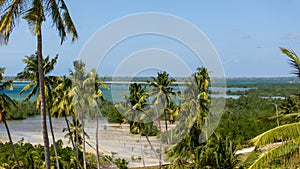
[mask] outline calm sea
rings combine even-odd
[[[124,101],[124,94],[128,95],[129,93],[129,87],[130,83],[114,82],[108,82],[105,84],[109,86],[109,90],[105,89],[102,89],[104,97],[106,100],[114,102],[114,103]],[[255,79],[239,80],[235,80],[227,81],[227,84],[232,85],[261,84],[284,84],[299,83],[294,80],[290,80],[282,79],[284,80],[272,79],[274,80],[266,79],[257,79],[253,78]],[[17,100],[18,101],[22,101],[30,91],[30,90],[26,91],[21,95],[18,93],[30,82],[14,82],[14,86],[13,90],[4,90],[3,92],[10,96],[12,98]],[[250,88],[231,87],[226,89],[234,92],[235,91],[244,91],[249,89]],[[185,86],[181,84],[173,86],[175,87],[175,91],[183,91],[185,88]],[[219,88],[217,87],[213,87],[212,90],[217,92],[222,90],[225,86]],[[231,97],[235,98],[237,96],[216,95],[216,97]],[[36,99],[36,95],[30,100],[32,101]]]

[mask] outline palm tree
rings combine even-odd
[[[75,108],[77,116],[81,119],[82,130],[83,146],[83,163],[84,169],[86,169],[86,160],[85,143],[86,143],[85,139],[84,120],[84,116],[90,117],[92,116],[92,112],[97,108],[97,103],[95,99],[95,93],[96,95],[95,86],[96,86],[95,79],[97,74],[95,69],[94,69],[87,73],[86,72],[85,64],[81,61],[74,61],[74,65],[75,71],[70,71],[70,75],[73,82],[73,87],[74,97],[73,101]]]
[[[4,0],[0,2],[0,8],[4,10],[1,12],[0,27],[0,43],[7,44],[9,40],[10,35],[15,26],[18,19],[22,17],[28,21],[30,28],[37,39],[38,70],[39,74],[39,79],[41,102],[41,123],[43,134],[46,166],[46,169],[50,169],[50,163],[49,140],[47,131],[46,120],[46,100],[45,96],[43,67],[42,44],[42,23],[46,21],[46,15],[49,15],[52,20],[53,25],[57,28],[62,44],[66,38],[67,34],[71,34],[73,42],[78,38],[77,32],[69,13],[67,6],[63,0],[33,0],[29,2],[18,0],[12,1]]]
[[[69,128],[64,128],[63,131],[64,132],[68,131],[67,132],[65,135],[66,138],[69,138],[69,142],[72,142],[73,139],[71,138],[76,138],[76,137],[78,138],[74,140],[75,142],[74,144],[80,148],[82,148],[83,144],[84,144],[84,140],[82,136],[85,135],[88,139],[89,137],[89,135],[85,132],[83,132],[83,128],[82,125],[78,119],[76,121],[75,117],[73,120],[72,118],[72,122],[69,122],[70,127],[70,131],[69,133]]]
[[[108,90],[109,88],[104,82],[106,77],[105,76],[100,79],[102,80],[99,80],[98,74],[96,74],[95,79],[95,86],[94,99],[97,101],[99,98],[102,102],[106,100],[105,99],[103,95],[102,88]],[[96,125],[96,143],[96,150],[97,164],[97,168],[100,169],[100,165],[99,144],[99,113],[101,113],[97,105],[95,113]]]
[[[155,151],[150,140],[148,136],[152,131],[153,121],[152,123],[151,115],[150,115],[148,110],[149,108],[149,104],[147,100],[149,97],[149,95],[146,89],[146,86],[142,86],[141,84],[133,83],[131,83],[129,89],[129,96],[124,97],[127,101],[127,105],[129,108],[125,115],[129,118],[130,122],[130,132],[140,134],[140,138],[143,131],[149,145],[150,145],[152,151],[155,152]],[[144,157],[143,159],[143,164],[145,168],[145,166]],[[142,146],[141,147],[141,152],[143,158]],[[159,159],[161,164],[161,156]],[[139,140],[140,144],[142,143]]]
[[[71,133],[71,130],[68,118],[67,117],[72,115],[72,119],[75,119],[75,112],[73,103],[72,83],[71,79],[68,78],[64,76],[59,84],[55,87],[54,92],[54,98],[51,110],[51,115],[57,118],[64,117],[67,127],[68,134],[69,133]],[[69,135],[71,143],[73,148],[76,161],[76,165],[78,169],[79,166],[78,160],[78,148],[75,144],[74,141],[75,137],[71,137],[74,135]]]
[[[2,83],[2,78],[3,80],[2,74],[4,73],[5,69],[6,68],[0,68],[0,92],[1,90],[0,97],[0,123],[2,120],[4,124],[6,128],[6,129],[9,139],[9,140],[13,153],[15,159],[18,167],[19,169],[21,168],[15,151],[13,142],[11,136],[10,131],[5,118],[6,114],[6,113],[11,111],[11,107],[13,106],[17,106],[16,102],[13,100],[8,96],[4,93],[1,92],[5,89],[13,90],[12,89],[12,81],[9,81]]]
[[[275,145],[259,156],[249,168],[249,169],[253,169],[265,167],[269,163],[280,157],[287,157],[295,152],[299,151],[300,143],[300,121],[288,124],[282,125],[269,130],[257,136],[251,140],[254,146],[258,149],[267,145],[278,142],[282,143],[278,145]],[[281,52],[285,54],[289,57],[289,62],[294,70],[292,73],[300,77],[300,61],[297,55],[291,50],[284,48],[280,48]],[[286,116],[289,116],[287,113]],[[297,113],[299,112],[294,112]]]
[[[198,153],[202,148],[203,144],[199,136],[203,136],[202,135],[204,128],[204,119],[208,117],[208,113],[210,102],[208,94],[209,82],[211,81],[208,70],[203,67],[197,69],[197,72],[193,74],[190,81],[186,83],[187,87],[183,93],[183,98],[180,104],[180,117],[177,125],[174,130],[175,136],[174,134],[174,139],[183,138],[178,144],[168,149],[168,153],[172,162],[188,165],[192,163],[200,163],[193,157],[196,157]],[[186,129],[186,126],[189,130],[190,129],[188,134]]]
[[[159,72],[157,73],[157,77],[151,77],[152,79],[152,81],[148,81],[149,85],[153,87],[151,90],[152,90],[152,95],[156,95],[155,99],[153,100],[153,104],[157,105],[160,99],[164,109],[164,114],[166,133],[168,133],[167,117],[166,112],[166,108],[169,103],[172,99],[172,94],[173,96],[177,96],[177,94],[179,94],[173,91],[173,87],[171,87],[176,80],[172,78],[170,80],[168,72],[163,71],[165,72]],[[169,143],[169,135],[167,143]],[[159,119],[159,123],[160,125],[160,121]]]
[[[39,82],[38,63],[38,58],[37,54],[29,56],[24,56],[27,58],[22,61],[25,65],[25,67],[23,71],[17,74],[17,78],[22,79],[30,80],[31,82],[25,86],[24,87],[19,93],[20,95],[24,93],[26,91],[31,90],[27,95],[24,100],[27,101],[34,96],[37,95],[36,104],[36,108],[39,109],[41,105],[41,95]],[[50,127],[53,143],[56,160],[56,164],[58,169],[59,169],[59,163],[57,151],[55,142],[55,138],[53,128],[51,115],[50,110],[52,106],[53,100],[53,93],[52,89],[57,85],[59,80],[60,82],[60,78],[55,76],[46,76],[44,77],[45,81],[45,94],[47,97],[47,108],[49,120]],[[54,58],[50,60],[49,55],[43,59],[43,67],[44,75],[46,75],[52,72],[57,61],[58,57],[58,55],[57,54]]]
[[[175,122],[179,114],[180,108],[180,106],[176,105],[177,104],[173,101],[171,101],[167,106],[166,110],[168,117],[169,122],[172,124]]]
[[[284,48],[280,47],[281,52],[289,57],[289,58],[288,62],[293,69],[292,74],[294,74],[298,77],[300,77],[300,62],[299,58],[296,53],[292,50],[291,50]]]
[[[146,90],[146,89],[145,85],[143,88],[141,84],[133,83],[134,84],[130,84],[129,91],[129,96],[125,96],[125,98],[127,102],[128,110],[125,114],[128,116],[130,127],[130,132],[134,134],[141,134],[141,127],[142,127],[140,118],[142,111],[144,111],[146,107],[148,104],[146,100],[149,96]]]

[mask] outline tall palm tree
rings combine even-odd
[[[39,109],[41,105],[41,92],[39,83],[38,62],[38,58],[37,54],[29,56],[24,56],[27,58],[22,61],[25,65],[25,67],[23,71],[17,74],[17,78],[22,79],[30,80],[31,82],[25,86],[24,87],[19,93],[20,95],[24,93],[26,91],[31,90],[27,95],[24,100],[27,101],[34,96],[37,95],[36,104],[36,108]],[[61,81],[59,77],[53,76],[46,76],[44,77],[45,81],[45,94],[47,97],[47,103],[46,105],[48,113],[50,127],[53,143],[56,160],[56,164],[58,169],[59,169],[59,163],[57,151],[55,142],[55,138],[53,128],[51,115],[50,110],[52,106],[53,100],[53,90],[58,83],[58,81]],[[52,72],[57,61],[58,57],[58,55],[57,55],[52,59],[50,60],[49,54],[48,56],[43,59],[43,67],[44,75],[46,75]]]
[[[105,89],[109,89],[109,88],[104,82],[106,77],[105,76],[101,78],[101,81],[99,78],[97,73],[96,72],[95,81],[95,89],[94,94],[93,96],[96,101],[96,103],[99,98],[101,101],[105,101],[105,99],[103,95],[102,88]],[[95,132],[96,138],[96,146],[97,168],[100,169],[100,162],[99,145],[99,113],[101,113],[97,106],[95,107],[95,111],[96,129],[96,134]]]
[[[154,153],[156,153],[150,140],[148,136],[152,131],[153,122],[148,121],[152,121],[151,116],[149,113],[148,108],[149,110],[149,104],[147,100],[149,97],[148,91],[146,90],[146,86],[142,86],[142,84],[132,83],[129,88],[129,96],[125,96],[125,98],[127,102],[128,109],[125,115],[129,118],[130,122],[130,132],[140,134],[140,139],[142,134],[144,134],[149,145],[150,145],[151,149]],[[145,166],[144,157],[143,159],[142,144],[141,146],[141,150],[143,161],[144,168]],[[161,158],[159,158],[160,162],[161,165]]]
[[[18,73],[16,78],[19,79],[28,80],[31,82],[30,83],[23,87],[23,89],[18,93],[21,95],[25,92],[29,90],[31,91],[26,95],[26,96],[24,100],[27,101],[34,97],[35,96],[37,96],[36,103],[36,108],[39,109],[40,107],[41,102],[40,91],[39,81],[38,66],[38,58],[37,54],[33,54],[35,55],[25,56],[25,59],[23,59],[23,63],[25,64],[24,70]],[[54,88],[60,78],[59,78],[55,76],[51,76],[47,75],[50,74],[54,69],[55,64],[57,63],[58,55],[57,55],[52,59],[50,61],[50,56],[48,55],[47,57],[43,58],[43,67],[46,91],[49,92],[46,94],[49,94],[52,88]]]
[[[146,100],[149,96],[146,90],[146,89],[145,85],[144,88],[141,84],[133,83],[134,84],[130,84],[129,91],[129,96],[125,96],[126,101],[127,101],[128,110],[125,114],[130,117],[128,117],[130,121],[129,123],[130,125],[130,132],[134,134],[141,134],[141,128],[142,126],[140,116],[142,115],[138,114],[145,110],[146,106],[149,104]]]
[[[257,136],[251,140],[254,146],[258,149],[267,145],[278,142],[282,143],[274,146],[259,156],[249,168],[250,169],[263,168],[271,162],[280,157],[285,157],[292,154],[298,151],[299,153],[300,141],[300,123],[298,119],[298,122],[291,123],[282,125],[269,130]],[[300,61],[298,57],[293,50],[289,50],[285,48],[280,48],[281,52],[285,54],[289,57],[289,62],[294,70],[292,73],[300,77]],[[287,117],[290,114],[286,114]],[[299,112],[294,112],[297,113]]]
[[[72,83],[71,79],[68,78],[64,76],[61,81],[54,89],[54,98],[51,110],[51,115],[57,118],[64,117],[67,127],[68,134],[69,133],[71,133],[71,130],[68,118],[68,116],[72,116],[72,119],[75,119],[75,112],[73,103]],[[72,144],[73,149],[76,161],[76,165],[78,169],[79,168],[78,157],[78,148],[75,144],[74,142],[76,137],[75,136],[74,138],[72,134],[70,136],[69,134],[70,140]]]
[[[173,78],[169,79],[169,74],[165,71],[163,72],[159,72],[157,73],[157,77],[151,77],[152,79],[153,80],[148,82],[151,87],[154,87],[150,89],[152,91],[151,95],[156,95],[155,99],[153,100],[153,104],[157,105],[160,99],[162,104],[163,105],[164,111],[165,127],[167,135],[168,135],[168,126],[167,121],[166,108],[169,103],[172,99],[172,95],[176,97],[178,93],[174,92],[172,86],[176,80]],[[169,135],[168,138],[168,143],[170,142],[169,139]]]
[[[2,83],[3,75],[2,77],[3,72],[4,74],[5,68],[0,68],[0,92],[1,90],[0,97],[0,123],[2,120],[4,124],[6,128],[6,129],[9,139],[9,140],[13,153],[15,159],[18,167],[19,169],[21,168],[19,162],[18,158],[15,151],[13,142],[11,136],[10,131],[5,118],[6,117],[6,113],[11,111],[11,107],[13,106],[17,106],[16,102],[13,100],[8,96],[4,93],[1,92],[5,89],[13,90],[12,89],[12,81],[9,81]]]
[[[3,10],[1,14],[0,25],[0,44],[7,44],[10,36],[19,18],[22,17],[28,21],[30,28],[37,39],[37,49],[39,73],[39,79],[41,102],[41,124],[43,133],[44,147],[45,153],[46,169],[50,169],[50,162],[49,141],[46,123],[46,102],[44,84],[43,64],[42,63],[43,58],[42,53],[42,25],[46,20],[46,14],[51,18],[53,24],[58,31],[61,39],[61,44],[63,43],[69,33],[72,37],[72,41],[76,40],[78,36],[75,26],[70,16],[67,6],[63,0],[33,0],[29,2],[21,0],[16,0],[12,1],[8,0],[2,0],[0,3],[0,8]]]
[[[174,146],[169,148],[168,152],[170,159],[176,163],[188,164],[193,163],[198,163],[194,157],[196,157],[203,144],[200,141],[204,129],[204,118],[208,118],[208,113],[210,100],[208,94],[209,82],[211,81],[208,70],[203,67],[197,69],[197,72],[193,74],[190,81],[186,83],[187,87],[183,93],[183,98],[180,104],[180,117],[178,123],[174,130],[175,135],[174,136],[176,139],[184,137],[178,144]],[[189,132],[187,131],[186,126],[189,130]]]
[[[81,119],[82,130],[83,146],[83,162],[84,169],[86,169],[86,154],[85,147],[86,139],[85,141],[84,117],[92,117],[92,112],[96,109],[97,105],[97,103],[94,98],[95,98],[95,79],[97,74],[95,69],[94,69],[87,73],[86,71],[85,64],[81,61],[74,61],[73,63],[75,70],[76,71],[70,71],[70,76],[73,82],[73,87],[74,97],[73,102],[76,111],[77,117]]]

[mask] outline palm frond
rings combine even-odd
[[[8,42],[13,29],[18,21],[19,17],[24,10],[25,4],[24,6],[25,1],[21,0],[14,0],[8,7],[3,10],[3,13],[1,13],[0,26],[0,44],[7,44]],[[4,5],[4,3],[2,0],[0,6]]]
[[[34,96],[36,93],[37,95],[38,90],[38,86],[34,86],[34,87],[26,96],[24,100],[25,101],[31,100],[29,99],[33,97],[31,96]],[[38,97],[39,97],[39,96],[38,95]],[[37,107],[38,107],[38,106],[37,105]]]
[[[44,10],[42,2],[39,0],[33,0],[31,8],[26,11],[24,16],[23,17],[28,23],[29,27],[31,31],[34,35],[40,35],[41,33],[41,26],[42,22],[46,20],[44,13]]]
[[[72,20],[67,7],[64,1],[63,0],[59,0],[59,1],[61,4],[61,8],[63,13],[62,14],[64,22],[64,25],[67,31],[67,33],[71,35],[72,37],[72,42],[73,42],[78,39],[78,34],[74,24]]]
[[[19,95],[21,95],[26,91],[27,91],[32,88],[35,87],[37,87],[37,81],[32,81],[32,82],[23,87],[23,88],[19,93]]]
[[[279,126],[277,127],[267,131],[249,141],[253,143],[255,147],[259,147],[264,146],[271,143],[275,143],[275,142],[288,140],[298,138],[300,137],[300,122],[295,123]]]
[[[289,140],[291,141],[284,142],[280,145],[273,148],[260,155],[260,157],[247,169],[258,169],[265,168],[268,163],[271,162],[277,158],[290,154],[291,154],[296,151],[299,151],[300,143],[300,138],[298,137],[297,139]]]
[[[293,69],[294,67],[294,71],[291,73],[298,75],[296,76],[300,77],[300,61],[298,57],[294,51],[293,50],[289,50],[285,48],[280,47],[281,52],[287,55],[290,59],[289,58],[289,63],[292,67]]]
[[[0,87],[0,91],[4,90],[5,89],[9,90],[13,90],[13,83],[10,79],[9,81],[7,81],[1,84]]]

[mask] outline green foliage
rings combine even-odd
[[[189,152],[193,154],[193,158],[192,158],[188,160],[183,156],[181,156],[173,161],[169,167],[169,168],[176,169],[186,168],[195,169],[203,168],[228,169],[233,169],[237,167],[239,162],[239,156],[235,154],[237,150],[236,145],[233,141],[227,138],[226,139],[220,138],[213,136],[205,143],[193,149],[190,149]],[[170,151],[169,152],[169,153],[174,150],[174,149]]]
[[[274,83],[260,84],[241,84],[229,85],[227,86],[229,90],[227,92],[228,95],[237,95],[242,96],[242,95],[246,96],[251,94],[251,95],[263,97],[287,97],[292,93],[300,89],[298,84],[292,84],[294,83],[289,84],[281,82],[275,83],[277,82],[272,82]],[[236,88],[234,87],[240,88],[244,88],[245,90],[246,91],[241,91],[239,90],[235,91],[231,91],[230,88]]]
[[[288,56],[289,58],[289,60],[288,60],[291,67],[294,69],[292,73],[298,76],[299,78],[300,76],[300,62],[299,58],[296,53],[292,50],[291,50],[284,48],[281,47],[280,49],[282,53]]]
[[[102,102],[98,103],[99,108],[101,113],[102,113],[103,116],[108,118],[108,122],[111,123],[120,123],[120,124],[124,122],[124,117],[122,116],[114,105],[114,104],[108,101],[100,101]]]
[[[18,143],[14,144],[16,152],[19,158],[20,164],[22,168],[28,168],[37,169],[44,168],[44,147],[40,145],[33,145],[29,143],[23,143],[23,141],[19,141]],[[69,169],[76,168],[76,162],[73,149],[69,147],[64,147],[62,142],[63,141],[59,140],[56,142],[56,146],[59,157],[59,162],[60,168]],[[16,168],[16,163],[11,152],[9,143],[0,143],[0,167],[7,168]],[[92,169],[97,169],[95,155],[87,153],[87,168]],[[50,152],[51,166],[55,166],[56,162],[55,161],[55,156],[53,146],[50,146]],[[82,167],[83,162],[82,159],[82,153],[83,152],[79,151],[79,163]]]
[[[167,151],[170,157],[170,160],[183,165],[192,165],[190,166],[201,164],[199,160],[203,158],[196,158],[203,149],[204,144],[200,137],[203,133],[204,119],[208,117],[209,106],[210,104],[210,100],[208,96],[208,91],[210,79],[207,69],[203,68],[198,68],[196,73],[192,74],[192,80],[186,84],[188,85],[183,94],[183,99],[181,103],[181,114],[185,114],[184,119],[181,120],[174,130],[181,132],[181,125],[186,125],[191,128],[189,132],[184,137],[176,146],[172,147]],[[194,167],[196,168],[200,166]]]
[[[270,116],[276,116],[275,105],[273,104],[274,100],[261,98],[257,96],[251,94],[251,90],[249,96],[242,96],[238,99],[227,99],[226,104],[225,111],[216,130],[222,137],[229,137],[236,141],[240,146],[248,144],[248,140],[263,132],[268,130],[276,126],[276,119],[269,119]]]
[[[114,160],[115,165],[120,169],[128,169],[127,164],[128,166],[129,161],[125,160],[125,159],[118,158]]]
[[[39,111],[40,110],[37,110],[34,102],[29,102],[23,101],[18,103],[18,107],[12,107],[11,112],[13,113],[6,115],[7,120],[17,120],[26,119],[26,118],[35,116],[40,114]]]

